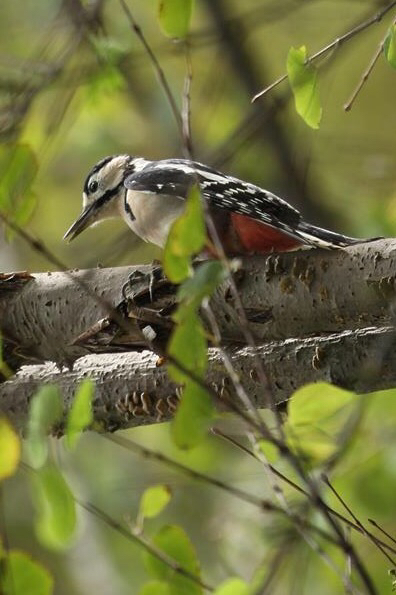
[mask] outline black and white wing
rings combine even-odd
[[[241,214],[275,227],[293,235],[301,219],[300,213],[285,201],[273,194],[254,185],[221,173],[203,164],[180,159],[170,159],[150,163],[140,171],[129,176],[125,181],[126,188],[134,191],[152,193],[160,195],[175,196],[185,199],[191,186],[198,181],[202,195],[208,202],[210,207],[214,207]]]
[[[124,183],[127,189],[144,193],[172,196],[185,199],[191,186],[198,181],[202,195],[207,200],[210,207],[224,210],[246,216],[270,226],[308,245],[328,248],[351,245],[362,241],[317,227],[303,221],[299,211],[274,194],[255,185],[221,173],[201,163],[178,159],[170,159],[151,162],[141,170],[127,177]]]

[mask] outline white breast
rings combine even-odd
[[[148,242],[164,247],[170,228],[174,221],[184,212],[185,204],[185,200],[174,196],[164,195],[159,195],[147,192],[137,192],[128,190],[126,199],[132,213],[133,217],[123,207],[122,216],[128,225],[139,237]]]

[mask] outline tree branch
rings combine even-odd
[[[380,327],[393,325],[393,317],[390,306],[395,298],[396,240],[386,239],[335,250],[309,250],[245,258],[235,280],[256,343],[352,330],[371,326]],[[115,323],[96,324],[108,314],[100,300],[94,300],[94,292],[106,303],[116,306],[121,302],[121,288],[131,274],[133,296],[139,296],[138,311],[143,317],[140,322],[150,324],[175,302],[174,287],[161,279],[154,282],[153,291],[149,288],[152,278],[153,266],[139,266],[60,273],[42,273],[31,275],[10,274],[0,277],[0,311],[1,331],[6,340],[5,359],[10,366],[18,367],[23,364],[51,360],[61,364],[69,364],[86,353],[134,350],[146,344],[140,326],[132,327],[130,317],[136,318],[135,308],[129,303],[125,305],[124,314],[128,321],[128,334]],[[227,281],[219,288],[210,303],[225,343],[244,344],[244,334],[241,329]],[[89,339],[75,344],[75,339],[88,331]],[[89,296],[79,284],[80,279],[92,292]]]
[[[396,386],[396,353],[393,347],[396,340],[393,325],[393,303],[395,298],[396,240],[386,239],[335,250],[310,250],[245,258],[234,278],[257,344],[257,353],[263,364],[268,384],[265,391],[255,372],[253,348],[244,346],[244,337],[233,302],[228,281],[219,288],[210,302],[226,349],[241,382],[257,407],[267,407],[266,395],[272,394],[276,403],[285,402],[298,387],[308,382],[325,380],[361,393]],[[55,364],[24,366],[14,377],[0,385],[0,409],[12,418],[18,427],[22,427],[26,418],[30,396],[44,383],[55,383],[61,387],[66,408],[70,405],[74,391],[83,378],[90,376],[96,384],[95,417],[108,430],[168,419],[177,407],[179,390],[169,379],[155,354],[143,350],[146,344],[144,330],[149,328],[166,342],[172,323],[163,313],[169,312],[175,302],[175,288],[158,273],[158,267],[140,266],[61,273],[9,274],[0,276],[0,316],[6,364],[18,367],[25,363],[52,360]],[[207,381],[227,406],[227,400],[235,398],[218,350],[211,349]],[[132,299],[122,300],[121,288],[131,274]],[[106,318],[108,311],[103,304],[112,304],[117,307],[117,320]],[[61,367],[76,361],[72,370],[66,371]],[[129,325],[118,326],[121,314]]]
[[[0,385],[0,410],[9,417],[17,427],[24,428],[31,396],[43,384],[53,383],[60,387],[66,409],[70,406],[75,390],[80,382],[88,376],[95,382],[94,416],[96,421],[103,425],[103,429],[109,431],[167,420],[173,415],[178,402],[179,388],[169,380],[165,367],[157,365],[158,359],[152,352],[90,355],[79,359],[71,371],[62,371],[53,364],[25,366],[11,379]],[[388,388],[396,385],[396,338],[393,327],[381,328],[369,328],[315,337],[268,343],[257,348],[257,352],[263,363],[269,388],[276,403],[282,403],[299,387],[309,382],[327,381],[359,393]],[[268,406],[267,391],[254,373],[254,353],[250,347],[229,349],[229,353],[234,367],[255,405],[260,408]],[[239,402],[233,393],[218,349],[209,349],[209,369],[206,381],[218,392],[227,410],[227,400],[231,399]]]

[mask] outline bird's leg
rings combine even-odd
[[[133,300],[137,297],[145,293],[148,288],[151,303],[153,300],[153,293],[156,283],[164,279],[164,275],[158,261],[154,261],[148,273],[138,269],[129,274],[127,281],[123,284],[121,292],[123,300]]]

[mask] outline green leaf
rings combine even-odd
[[[205,297],[209,297],[212,295],[219,284],[226,279],[227,273],[223,264],[219,261],[216,260],[203,263],[198,266],[194,273],[194,276],[188,279],[181,284],[178,291],[178,297],[180,301],[184,301],[188,304],[191,304],[198,308]]]
[[[0,417],[0,480],[10,476],[14,473],[18,465],[20,458],[21,447],[19,438],[12,426],[5,417]]]
[[[176,318],[179,324],[173,331],[168,347],[168,353],[187,369],[202,378],[207,368],[207,343],[203,326],[199,317],[195,311],[191,308],[179,309]],[[170,364],[168,367],[168,372],[175,382],[183,383],[189,380],[189,376],[182,372],[175,366]]]
[[[12,549],[6,558],[2,563],[4,570],[4,574],[0,581],[0,590],[3,595],[50,595],[53,591],[53,579],[47,569],[39,563],[35,561],[26,553],[18,550]]]
[[[307,125],[315,129],[319,128],[322,115],[322,109],[320,103],[319,92],[317,82],[317,70],[312,64],[306,63],[307,57],[307,52],[304,45],[300,49],[290,48],[287,58],[287,72],[290,85],[294,95],[296,111],[303,118]]]
[[[187,535],[181,527],[173,525],[166,525],[155,536],[153,540],[154,545],[184,569],[190,572],[198,578],[200,578],[200,569],[195,550]],[[150,554],[145,554],[145,563],[147,570],[153,577],[169,583],[171,588],[172,595],[201,595],[202,591],[201,587],[191,580],[179,574],[168,565]]]
[[[170,501],[172,493],[169,487],[160,483],[159,485],[148,487],[143,494],[140,503],[140,515],[144,518],[152,518],[160,514]]]
[[[193,8],[193,0],[160,0],[159,5],[159,20],[161,27],[166,35],[172,38],[183,38],[187,36]]]
[[[191,448],[198,445],[206,435],[209,428],[213,421],[215,413],[215,409],[210,396],[202,387],[191,381],[184,387],[182,398],[172,422],[171,428],[173,440],[178,447],[184,449]]]
[[[164,271],[169,280],[175,283],[179,283],[189,276],[191,270],[190,261],[191,256],[197,253],[204,247],[206,240],[206,229],[200,191],[197,185],[193,185],[188,194],[185,211],[172,225],[165,246],[163,260]]]
[[[167,582],[161,581],[150,581],[144,585],[140,591],[139,595],[172,595],[172,592],[170,586]]]
[[[295,392],[290,399],[288,411],[288,417],[284,428],[289,447],[305,459],[308,465],[316,465],[322,463],[337,451],[339,439],[339,435],[355,406],[358,398],[355,394],[326,383],[309,384]]]
[[[385,57],[388,63],[394,68],[396,68],[396,24],[392,24],[389,29],[388,33],[384,42],[384,51]]]
[[[76,527],[76,517],[75,502],[72,494],[64,478],[56,466],[41,467],[32,477],[33,494],[37,516],[35,526],[38,539],[49,548],[58,550],[68,547],[73,539]]]
[[[244,581],[239,578],[230,578],[225,581],[214,591],[214,595],[249,595],[249,589],[248,585]]]
[[[26,447],[30,462],[33,467],[38,468],[42,466],[46,462],[48,453],[48,445],[47,436],[53,425],[61,419],[63,411],[62,401],[57,387],[52,385],[42,386],[31,401],[27,429]]]
[[[94,385],[91,379],[87,378],[80,385],[75,395],[73,403],[68,415],[66,433],[66,437],[68,446],[71,450],[75,447],[81,433],[87,427],[93,423],[92,399],[94,394]]]

